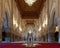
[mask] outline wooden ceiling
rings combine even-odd
[[[39,17],[39,15],[43,8],[44,4],[44,2],[47,0],[37,0],[32,6],[28,6],[24,1],[25,0],[15,0],[18,8],[21,14],[22,19],[38,19]]]

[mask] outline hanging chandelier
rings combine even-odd
[[[35,0],[24,0],[26,4],[27,3],[30,7],[31,6],[37,1]]]

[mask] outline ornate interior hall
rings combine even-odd
[[[37,45],[39,43],[55,43],[53,42],[58,43],[60,43],[60,0],[0,0],[0,43],[23,43],[23,45],[34,46],[32,45]]]

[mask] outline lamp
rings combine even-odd
[[[41,26],[40,26],[38,31],[41,31]]]
[[[29,32],[30,35],[32,33],[30,29]]]

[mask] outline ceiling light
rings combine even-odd
[[[27,3],[30,7],[31,6],[37,1],[35,0],[24,0],[26,4]]]

